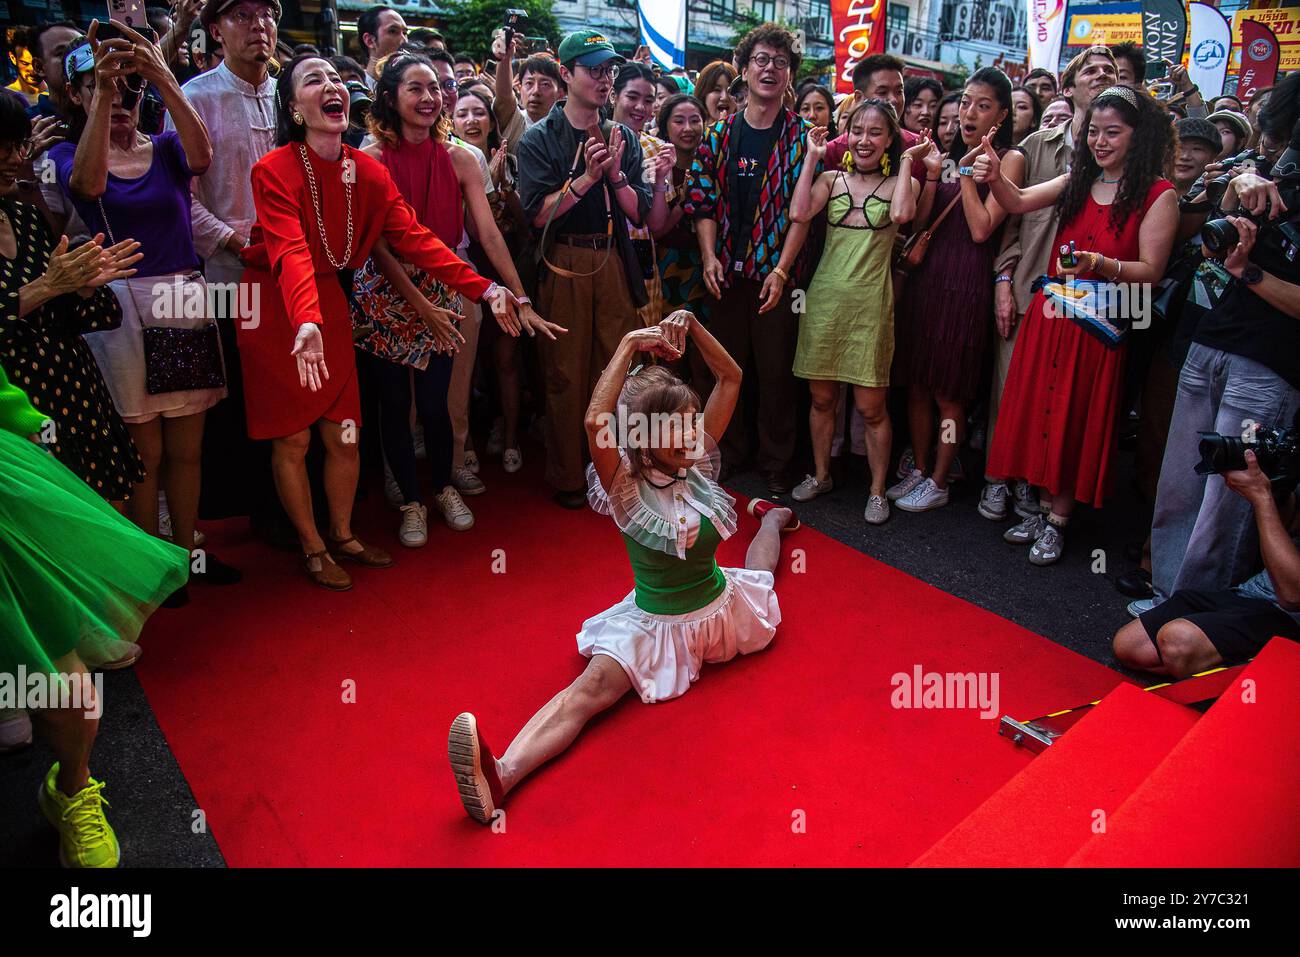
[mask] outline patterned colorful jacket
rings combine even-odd
[[[784,239],[792,222],[788,212],[793,191],[801,173],[807,146],[807,132],[812,126],[793,111],[785,110],[785,125],[769,159],[766,176],[761,189],[748,249],[743,258],[743,276],[760,282],[779,262]],[[725,283],[729,284],[732,276],[731,264],[739,257],[731,248],[730,206],[726,173],[735,113],[708,128],[697,151],[686,181],[685,213],[695,219],[708,218],[718,222],[717,255],[725,269]],[[806,245],[795,265],[795,282],[803,268]]]

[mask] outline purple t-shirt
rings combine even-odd
[[[152,164],[144,175],[135,179],[125,179],[108,173],[106,193],[100,198],[108,218],[107,229],[98,202],[84,200],[72,194],[69,185],[75,158],[76,144],[62,142],[50,150],[49,157],[54,165],[60,186],[92,233],[104,233],[106,246],[110,235],[120,242],[129,238],[140,242],[143,259],[136,265],[137,277],[157,276],[194,270],[200,265],[192,237],[190,180],[193,176],[176,132],[168,131],[151,138],[154,147]]]

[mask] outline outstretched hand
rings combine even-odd
[[[320,390],[324,381],[328,380],[329,376],[325,361],[321,330],[315,323],[307,322],[299,326],[291,356],[296,358],[301,386],[315,392]]]

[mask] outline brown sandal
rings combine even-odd
[[[326,549],[304,555],[304,569],[308,577],[316,584],[324,588],[335,591],[345,591],[351,589],[353,584],[349,575],[341,568],[334,561]],[[319,570],[312,570],[311,565],[313,560],[318,560],[320,565]]]
[[[343,540],[330,539],[334,556],[371,568],[385,568],[393,565],[393,560],[390,554],[376,547],[365,545],[354,536]],[[362,545],[362,551],[352,553],[341,550],[340,546],[346,545],[355,542]]]

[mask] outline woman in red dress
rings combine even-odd
[[[352,581],[329,554],[373,568],[391,565],[391,556],[354,538],[350,513],[358,479],[360,409],[349,308],[338,271],[359,268],[381,237],[399,255],[474,301],[492,301],[514,315],[513,295],[475,273],[420,223],[381,163],[341,142],[348,125],[348,92],[332,64],[317,56],[303,56],[287,62],[278,78],[279,147],[262,158],[251,170],[257,217],[244,258],[243,282],[256,291],[254,314],[242,318],[238,330],[250,438],[273,440],[272,468],[280,498],[299,535],[308,576],[322,587],[346,591]],[[305,462],[312,425],[318,425],[326,450],[325,485],[330,517],[330,551],[316,529]]]
[[[1001,176],[998,156],[985,137],[985,153],[975,161],[974,179],[989,183],[998,202],[1013,214],[1057,204],[1061,225],[1054,248],[1074,242],[1076,265],[1057,262],[1060,275],[1099,283],[1096,302],[1109,303],[1100,324],[1039,291],[1028,309],[1013,356],[987,466],[990,477],[1024,479],[1040,488],[1041,513],[1005,532],[1006,541],[1031,545],[1029,560],[1039,566],[1058,561],[1064,546],[1063,530],[1077,500],[1100,508],[1111,483],[1111,464],[1120,409],[1125,330],[1142,294],[1162,278],[1178,224],[1177,198],[1171,183],[1160,175],[1172,163],[1174,136],[1167,110],[1144,92],[1117,85],[1096,96],[1084,121],[1086,141],[1078,142],[1067,174],[1022,190]]]

